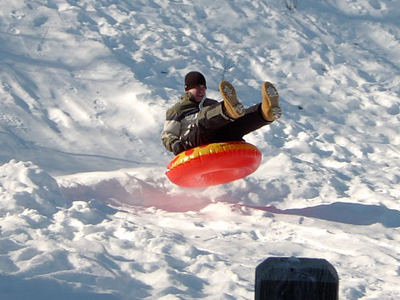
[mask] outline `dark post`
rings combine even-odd
[[[277,257],[267,259],[259,265],[256,269],[255,300],[338,300],[339,280],[337,272],[331,264],[324,259],[304,258],[299,258],[291,257],[289,258]]]

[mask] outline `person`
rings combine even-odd
[[[181,97],[180,101],[167,110],[163,130],[161,134],[161,139],[165,148],[176,155],[186,150],[203,145],[213,143],[235,141],[244,141],[243,136],[266,125],[270,124],[281,117],[282,112],[279,103],[279,95],[277,90],[271,82],[264,82],[262,85],[262,102],[245,109],[243,105],[237,98],[236,91],[232,84],[226,81],[220,81],[219,88],[223,101],[219,101],[212,99],[206,97],[207,86],[205,76],[197,71],[193,71],[186,74],[184,81],[185,92]]]

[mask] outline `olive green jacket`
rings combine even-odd
[[[181,140],[182,137],[186,136],[194,125],[196,121],[197,115],[201,109],[201,108],[212,105],[219,102],[215,100],[207,98],[199,103],[193,100],[190,93],[186,93],[181,96],[181,101],[177,103],[166,112],[166,119],[164,124],[164,128],[161,134],[161,138],[162,142],[166,149],[172,152],[173,145],[177,142]]]

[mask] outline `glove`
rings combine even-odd
[[[185,150],[185,149],[181,141],[178,141],[173,144],[172,148],[174,155],[177,155]]]

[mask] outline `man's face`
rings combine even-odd
[[[195,101],[197,102],[201,102],[203,99],[205,97],[207,88],[203,85],[197,85],[197,86],[187,91],[192,94]]]

